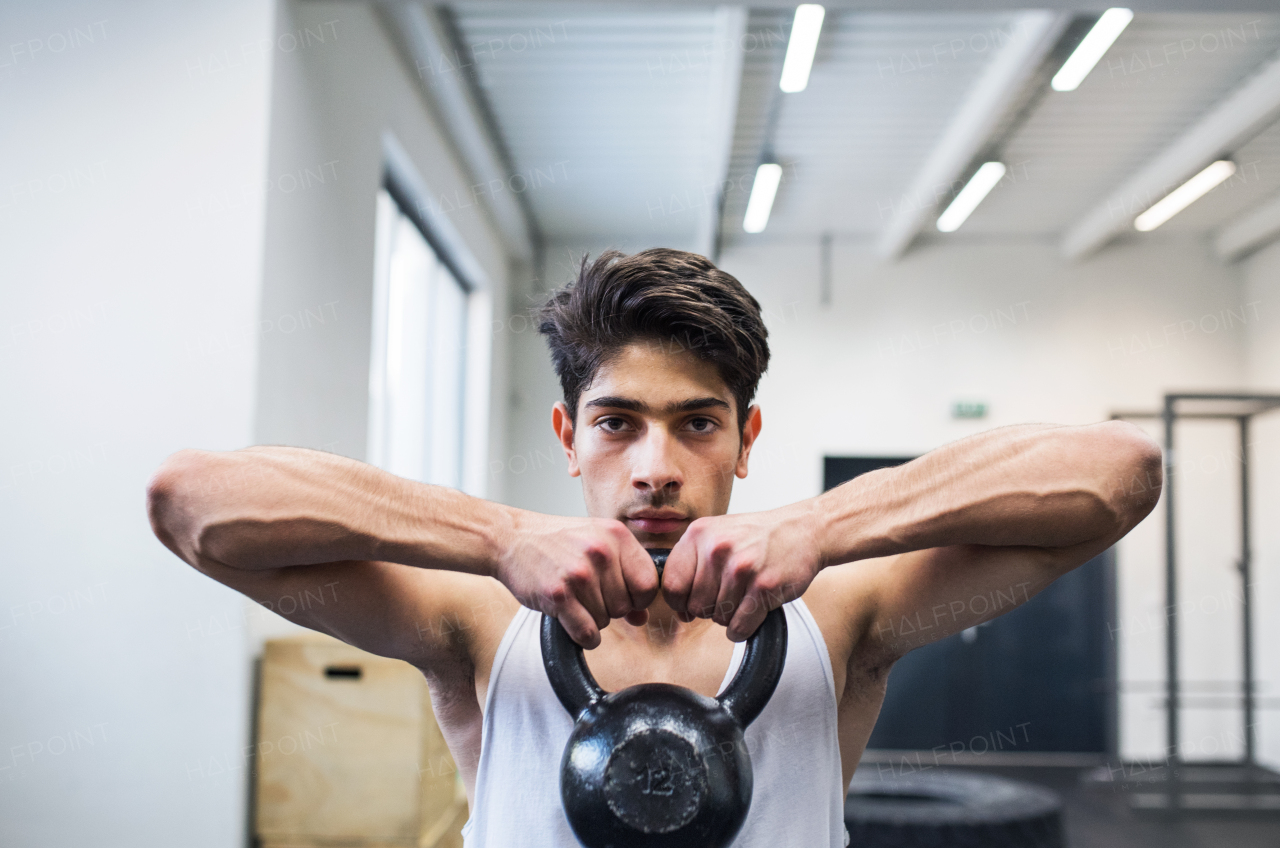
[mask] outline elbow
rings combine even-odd
[[[187,449],[173,454],[165,460],[148,481],[146,492],[147,513],[153,532],[161,542],[184,559],[190,561],[195,552],[197,507],[195,496],[200,487],[200,480],[206,475],[209,453]]]
[[[1110,478],[1106,484],[1106,498],[1122,536],[1152,512],[1159,499],[1163,484],[1163,456],[1160,446],[1138,427],[1128,422],[1113,421],[1104,423],[1107,455],[1112,459],[1108,464]]]

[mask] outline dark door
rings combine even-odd
[[[899,660],[891,672],[884,704],[868,746],[873,749],[966,751],[1107,752],[1112,746],[1114,643],[1111,638],[1114,575],[1112,551],[1108,551],[1060,579],[1021,607],[966,633],[957,634],[914,651]],[[823,482],[828,489],[869,470],[904,463],[907,458],[826,457]]]

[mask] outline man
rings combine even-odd
[[[464,831],[468,846],[574,846],[559,800],[559,761],[572,721],[553,694],[542,666],[537,637],[541,613],[555,616],[585,649],[590,670],[606,691],[653,680],[674,683],[714,697],[741,661],[742,644],[773,607],[785,606],[790,634],[783,678],[766,708],[746,732],[756,780],[750,813],[734,845],[844,845],[843,795],[879,712],[890,668],[905,652],[1003,613],[1116,542],[1151,510],[1160,490],[1161,452],[1142,432],[1125,423],[1008,426],[961,440],[900,467],[869,473],[816,498],[765,512],[726,516],[734,477],[745,477],[763,417],[751,402],[770,355],[758,304],[738,281],[696,254],[652,249],[632,256],[606,252],[545,304],[541,324],[565,395],[551,413],[572,476],[581,476],[589,519],[541,515],[398,478],[358,462],[317,451],[261,446],[227,453],[183,451],[168,459],[149,484],[149,509],[155,532],[168,547],[200,571],[262,603],[335,582],[338,602],[298,609],[287,618],[377,654],[403,659],[424,671],[438,719],[467,788],[472,815]],[[672,548],[662,583],[645,548]],[[968,600],[977,595],[1003,599],[976,615]],[[832,363],[833,391],[840,370],[853,364]],[[236,479],[253,481],[249,486],[210,485]],[[807,400],[821,416],[823,398]]]

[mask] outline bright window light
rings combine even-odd
[[[372,339],[370,364],[367,461],[397,475],[418,481],[458,488],[462,486],[463,424],[466,329],[468,314],[468,293],[441,261],[421,231],[385,189],[378,194]]]
[[[942,232],[952,232],[959,228],[1005,174],[1006,168],[1002,162],[992,161],[983,164],[937,220],[937,229]]]
[[[1133,12],[1125,8],[1112,8],[1105,11],[1052,79],[1051,86],[1055,91],[1065,92],[1075,90],[1088,75],[1133,18]]]
[[[1135,229],[1142,232],[1154,230],[1234,174],[1236,170],[1236,164],[1229,160],[1219,160],[1214,162],[1156,203],[1136,218],[1134,222]]]
[[[804,90],[807,85],[825,13],[824,7],[816,4],[801,4],[796,9],[792,29],[784,61],[780,84],[781,90],[786,93],[796,93]]]
[[[758,233],[763,231],[767,225],[776,193],[782,174],[781,165],[774,163],[764,163],[758,167],[743,222],[744,231],[751,233]]]

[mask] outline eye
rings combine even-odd
[[[623,432],[629,425],[626,419],[615,416],[611,416],[600,419],[596,425],[606,432],[613,433]]]
[[[713,419],[705,417],[697,417],[690,420],[688,424],[694,431],[701,434],[714,432],[718,427],[718,423]]]

